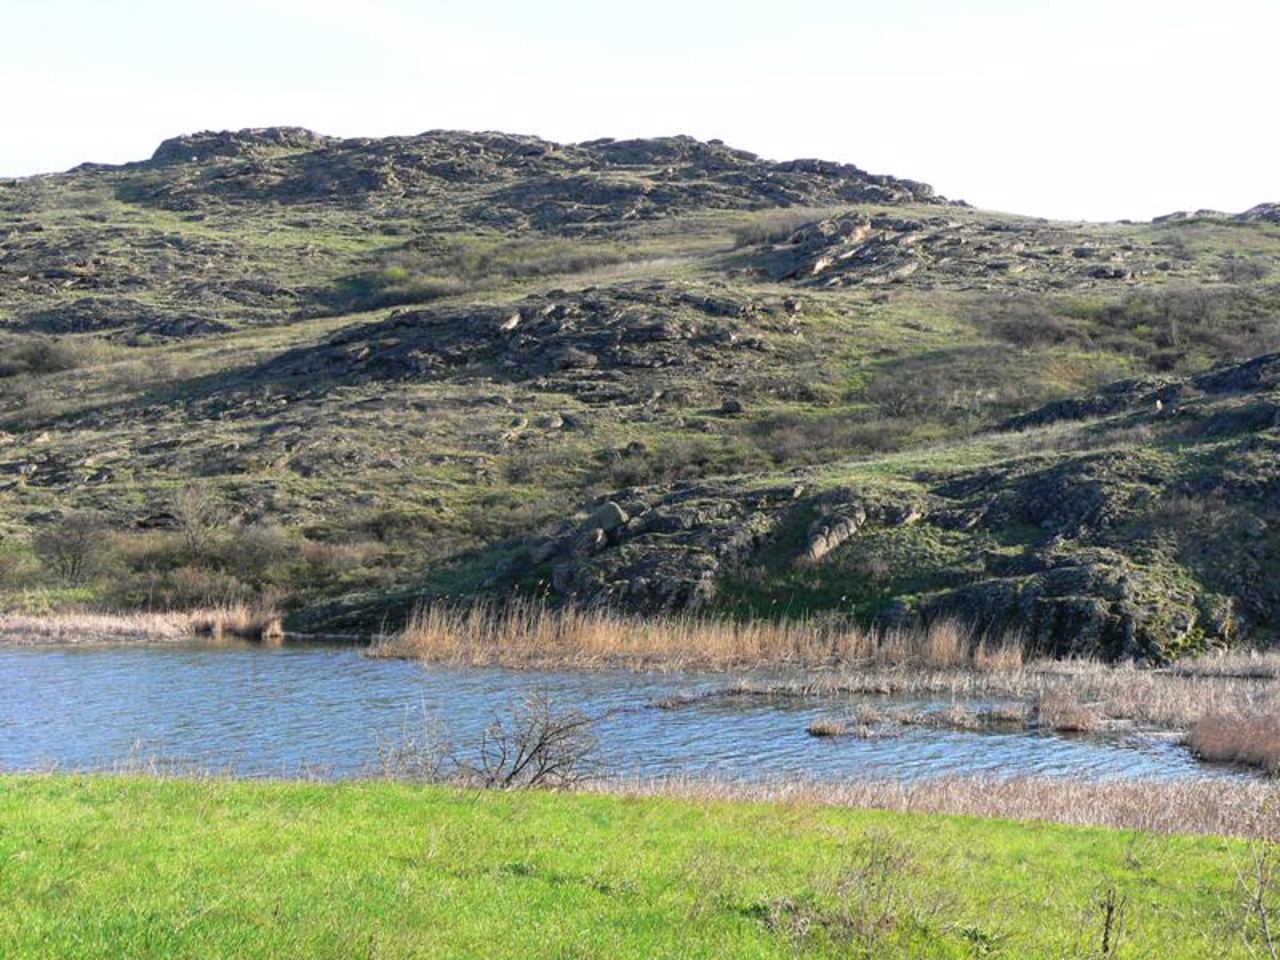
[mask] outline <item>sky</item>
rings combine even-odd
[[[731,144],[775,160],[817,156],[931,183],[940,193],[990,209],[1067,219],[1142,219],[1179,209],[1242,210],[1262,201],[1280,201],[1275,43],[1280,34],[1280,0],[875,0],[726,3],[719,0],[410,2],[405,0],[6,0],[0,23],[0,177],[57,171],[84,161],[117,162],[146,158],[164,138],[195,130],[295,124],[338,136],[381,136],[437,129],[497,130],[535,134],[562,142],[684,133]]]

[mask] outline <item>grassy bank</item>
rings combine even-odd
[[[1247,913],[1252,848],[1243,842],[929,815],[858,811],[811,805],[576,794],[469,792],[382,783],[328,785],[103,777],[21,776],[0,779],[0,955],[7,957],[724,957],[861,956],[884,957],[1246,957],[1258,945],[1257,917]]]

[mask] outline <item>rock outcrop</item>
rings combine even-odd
[[[1035,220],[979,221],[940,214],[926,217],[904,217],[888,213],[870,215],[851,211],[845,215],[804,225],[781,243],[762,245],[755,257],[758,270],[767,278],[824,288],[939,282],[982,288],[1014,286],[1024,290],[1086,285],[1099,281],[1130,281],[1142,276],[1167,272],[1172,266],[1158,251],[1130,243],[1080,244],[1065,227]]]

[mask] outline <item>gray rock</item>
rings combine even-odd
[[[588,521],[588,526],[597,528],[606,533],[610,532],[628,523],[629,516],[615,501],[608,501],[594,511]]]

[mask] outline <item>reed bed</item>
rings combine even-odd
[[[1280,716],[1273,712],[1259,715],[1250,715],[1234,712],[1206,716],[1192,725],[1186,739],[1187,745],[1195,756],[1206,761],[1235,763],[1256,767],[1271,773],[1280,772]]]
[[[654,705],[672,709],[701,700],[741,697],[823,697],[843,695],[901,695],[960,701],[987,699],[1018,701],[1004,709],[1040,726],[1064,732],[1087,732],[1119,721],[1184,732],[1203,718],[1225,714],[1263,716],[1280,708],[1280,654],[1231,654],[1159,669],[1129,663],[1109,664],[1092,660],[1025,660],[1020,636],[989,637],[948,619],[919,630],[876,631],[825,619],[733,621],[694,616],[633,617],[605,609],[551,608],[537,601],[518,601],[502,606],[457,607],[440,605],[419,608],[402,631],[376,639],[369,652],[374,656],[466,664],[523,667],[628,667],[640,669],[713,669],[739,672],[744,676],[720,688],[662,700]]]
[[[1227,713],[1263,715],[1280,708],[1280,683],[1263,679],[1185,675],[1126,664],[1112,665],[1094,661],[1062,661],[1036,660],[1015,669],[988,671],[963,668],[933,669],[904,666],[857,665],[792,677],[771,675],[760,678],[742,677],[728,684],[689,695],[668,697],[654,705],[670,710],[702,700],[742,698],[817,698],[863,695],[915,696],[957,702],[993,699],[1019,702],[1000,706],[1011,715],[1021,707],[1040,725],[1063,731],[1092,729],[1120,720],[1162,729],[1185,730],[1204,717]]]
[[[1250,679],[1280,679],[1280,651],[1239,650],[1217,653],[1183,660],[1168,669],[1172,672],[1188,676],[1211,676]]]
[[[9,645],[86,644],[126,642],[172,642],[190,638],[194,634],[192,615],[187,613],[53,613],[40,615],[0,614],[0,642]]]
[[[1280,840],[1280,786],[1261,781],[1095,781],[1040,778],[1002,778],[955,776],[907,782],[888,780],[855,780],[839,783],[781,780],[746,785],[722,781],[676,778],[601,781],[581,786],[579,790],[635,796],[665,796],[707,801],[780,803],[984,817],[1137,830],[1165,834],[1204,834]]]
[[[284,633],[280,613],[271,605],[229,604],[225,606],[192,614],[192,629],[197,635],[208,636],[218,639],[243,639],[264,642],[278,642],[283,640]]]
[[[939,621],[919,631],[866,631],[846,622],[822,619],[732,621],[691,615],[637,618],[601,608],[551,608],[537,601],[515,601],[502,606],[482,605],[463,607],[436,605],[419,608],[401,632],[376,639],[371,655],[482,665],[529,666],[562,665],[624,665],[678,669],[694,667],[731,668],[766,666],[822,667],[854,664],[924,668],[965,667],[980,671],[1009,670],[1022,663],[1021,643],[1017,637],[991,639],[979,636],[956,621]]]
[[[223,607],[189,611],[149,612],[55,612],[37,615],[0,613],[0,644],[23,646],[52,645],[89,645],[127,643],[174,643],[202,636],[218,639],[236,638],[263,641],[277,639],[283,636],[279,614],[273,608],[264,606],[228,605]]]

